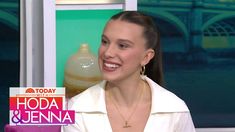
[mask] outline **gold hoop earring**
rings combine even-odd
[[[143,75],[145,74],[145,66],[142,66],[141,69],[140,74]]]

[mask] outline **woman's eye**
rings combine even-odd
[[[126,44],[119,44],[119,48],[122,49],[128,48],[130,46]]]
[[[101,41],[103,45],[107,45],[108,43],[108,41],[104,39],[101,40]]]

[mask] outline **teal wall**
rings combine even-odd
[[[97,55],[97,53],[100,42],[101,35],[106,22],[112,15],[118,13],[116,12],[120,12],[120,10],[57,10],[56,13],[56,70],[57,86],[61,86],[63,85],[64,73],[64,67],[69,57],[78,51],[80,44],[84,43],[88,43],[92,52]]]

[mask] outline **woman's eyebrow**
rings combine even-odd
[[[126,42],[131,44],[135,44],[131,41],[126,39],[118,39],[118,41],[122,42]]]
[[[109,39],[103,34],[100,36],[106,39]]]
[[[126,42],[130,44],[135,44],[133,42],[127,39],[121,39],[121,38],[116,41],[121,42]],[[108,40],[109,40],[108,37],[103,34],[102,33],[102,38],[104,38]]]

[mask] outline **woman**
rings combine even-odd
[[[107,23],[103,31],[101,44],[99,50],[99,65],[104,81],[88,89],[79,95],[75,96],[69,103],[69,109],[75,110],[76,114],[75,124],[62,127],[62,130],[67,132],[71,131],[88,132],[144,132],[195,132],[195,130],[190,113],[185,103],[175,95],[160,86],[162,82],[162,71],[161,56],[159,40],[159,34],[151,17],[145,15],[136,11],[126,11],[114,15]],[[147,76],[143,75],[146,67]]]

